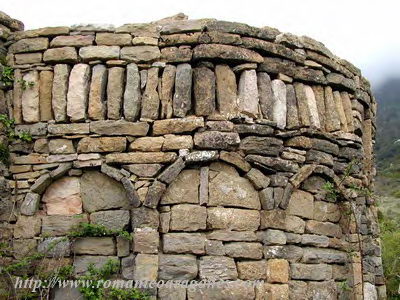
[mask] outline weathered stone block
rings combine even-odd
[[[88,105],[88,115],[90,119],[95,120],[100,120],[105,118],[106,110],[106,97],[107,75],[107,68],[103,65],[99,64],[92,67],[92,75],[91,79],[89,96]]]
[[[231,149],[239,145],[240,141],[240,137],[237,133],[233,133],[214,131],[207,131],[203,132],[194,134],[194,143],[198,148],[203,149]]]
[[[161,254],[163,255],[159,255],[159,263],[158,280],[190,280],[196,278],[198,273],[198,268],[197,264],[196,257],[192,255],[167,255]]]
[[[290,273],[292,279],[301,280],[313,280],[317,281],[328,280],[332,279],[332,266],[325,264],[305,264],[293,263],[290,267]]]
[[[64,47],[60,48],[57,48],[49,49],[45,51],[43,57],[43,61],[47,63],[76,63],[78,60],[78,56],[75,48],[71,47]]]
[[[104,137],[98,138],[84,137],[79,141],[77,149],[78,153],[87,153],[96,152],[94,153],[103,152],[121,152],[125,151],[126,147],[126,137]]]
[[[261,55],[251,50],[228,45],[216,44],[203,44],[195,47],[193,51],[193,59],[197,60],[200,59],[209,59],[216,58],[230,61],[249,62],[262,63],[263,59]]]
[[[52,183],[47,189],[42,198],[42,202],[46,203],[46,209],[48,215],[74,215],[82,213],[82,202],[80,192],[80,180],[76,177],[64,177]]]
[[[266,264],[267,270],[266,272],[267,276],[267,281],[270,283],[287,283],[289,279],[289,264],[287,260],[283,259],[269,259]]]
[[[124,135],[133,136],[145,136],[149,129],[148,123],[142,122],[129,122],[122,120],[115,121],[111,120],[107,120],[105,121],[98,121],[90,123],[90,132],[102,135],[110,135],[112,136],[117,135],[126,136]]]
[[[254,231],[258,229],[260,225],[260,214],[258,211],[241,209],[229,208],[216,207],[214,208],[208,208],[207,211],[208,215],[207,222],[207,227],[210,229],[224,229],[240,231],[245,231],[250,230]]]
[[[181,253],[187,253],[200,255],[205,254],[205,235],[200,233],[169,233],[163,235],[163,252],[166,253],[180,254]]]
[[[189,132],[191,132],[200,127],[204,127],[204,119],[201,117],[187,117],[189,118],[174,119],[158,120],[153,123],[153,135],[175,134]]]
[[[89,212],[94,212],[99,210],[103,210],[117,208],[127,208],[129,205],[127,194],[124,188],[120,183],[101,173],[96,171],[88,171],[83,174],[81,178],[81,195],[84,209]],[[101,191],[97,188],[101,186]]]
[[[239,82],[238,95],[238,107],[240,112],[253,118],[257,117],[259,113],[258,110],[259,100],[257,84],[257,76],[255,70],[245,70],[241,74]]]
[[[16,223],[14,227],[14,238],[32,238],[39,234],[41,230],[41,226],[42,222],[40,217],[32,216],[19,216]]]
[[[287,284],[271,284],[267,283],[269,284],[265,284],[265,293],[266,299],[272,300],[289,299],[289,288]]]
[[[159,69],[155,67],[151,68],[147,71],[147,76],[146,87],[141,99],[142,103],[141,114],[141,118],[154,120],[158,119],[159,115],[159,108],[160,104],[159,95],[157,89],[159,82],[158,73]]]
[[[20,53],[33,52],[45,50],[48,48],[49,43],[48,38],[40,37],[37,38],[23,39],[22,39],[12,44],[9,48],[9,52],[12,53]]]
[[[311,219],[313,218],[314,208],[314,198],[312,194],[299,190],[295,190],[292,194],[289,201],[288,211],[287,209],[288,214],[293,215],[299,216],[304,218]]]
[[[159,241],[159,235],[158,231],[152,228],[136,228],[134,229],[133,238],[133,251],[136,252],[143,253],[154,254],[158,253]]]
[[[113,238],[109,237],[86,237],[84,238],[79,238],[74,242],[73,247],[73,252],[76,254],[103,255],[115,255],[115,246]]]
[[[109,229],[112,230],[125,230],[128,225],[130,221],[130,215],[129,211],[125,210],[112,210],[108,211],[101,211],[90,214],[90,219],[91,223],[104,226]]]
[[[202,256],[199,262],[199,275],[200,279],[215,280],[236,280],[238,277],[238,275],[235,262],[234,262],[233,258],[224,257],[218,256]]]
[[[194,86],[195,112],[197,116],[206,116],[211,114],[214,112],[216,104],[215,101],[215,75],[213,71],[205,67],[198,67],[200,68],[195,68],[193,74]]]
[[[316,248],[304,248],[304,254],[302,260],[302,262],[307,263],[326,263],[330,264],[335,263],[340,264],[344,264],[349,261],[347,260],[349,259],[346,253],[336,250],[332,249]]]
[[[96,36],[96,44],[99,45],[117,46],[121,46],[130,45],[132,40],[132,36],[129,34],[123,34],[107,33],[103,32],[105,33],[97,33]]]
[[[221,206],[225,205],[255,209],[259,209],[261,207],[257,192],[248,180],[240,176],[234,168],[224,164],[219,163],[215,163],[210,166],[210,170],[218,172],[209,182],[209,199],[208,206]]]
[[[215,67],[216,83],[216,88],[217,100],[219,111],[222,115],[229,118],[234,116],[238,112],[237,101],[236,103],[237,95],[237,87],[236,78],[234,72],[226,65],[218,65]]]
[[[146,227],[153,228],[157,229],[159,226],[159,214],[157,210],[155,209],[147,208],[143,206],[139,207],[131,210],[131,225],[133,229],[138,228],[144,228]]]
[[[46,234],[50,236],[58,236],[65,235],[69,232],[76,226],[80,223],[87,223],[88,221],[87,215],[67,216],[61,216],[58,215],[54,216],[46,216],[42,218],[42,234]]]
[[[21,205],[20,210],[21,214],[29,216],[31,216],[35,214],[39,207],[40,197],[40,195],[35,193],[27,193],[22,204]]]
[[[177,157],[176,153],[170,152],[137,152],[133,153],[115,153],[106,155],[106,162],[109,163],[129,164],[142,163],[169,163],[175,160]]]
[[[154,46],[134,46],[132,47],[123,47],[121,50],[121,59],[123,59],[130,62],[139,63],[147,63],[152,62],[160,58],[161,54],[159,48]]]
[[[39,101],[39,73],[36,71],[31,71],[23,75],[21,86],[23,83],[25,87],[23,88],[21,101],[22,103],[22,112],[23,120],[28,123],[40,122]]]
[[[190,169],[188,170],[183,170],[172,182],[163,196],[162,195],[161,204],[171,204],[186,203],[190,203],[199,204],[199,171],[197,170]],[[170,166],[175,168],[178,172],[184,165],[183,161],[179,162],[179,158],[178,161]],[[165,171],[160,175],[159,179],[165,182],[170,181]],[[170,174],[175,173],[173,170],[168,171]]]
[[[94,40],[94,36],[88,35],[75,35],[71,36],[57,36],[53,38],[50,44],[51,47],[62,47],[64,46],[79,47],[92,45]]]
[[[261,259],[263,256],[263,251],[262,244],[260,243],[237,242],[231,242],[229,243],[225,243],[224,246],[225,252],[227,256],[235,258],[254,259]]]
[[[266,262],[264,261],[238,261],[237,264],[238,275],[239,279],[246,280],[264,280],[267,278],[266,273]]]
[[[71,73],[69,79],[69,84],[67,98],[67,114],[70,118],[72,122],[83,121],[86,117],[86,113],[88,101],[90,71],[89,65],[83,64],[77,64],[72,68]]]
[[[328,222],[322,222],[311,220],[310,220],[306,222],[306,232],[316,234],[326,235],[327,236],[340,238],[343,234],[342,235],[342,230],[339,225]]]
[[[170,228],[171,230],[188,231],[194,231],[206,229],[207,213],[207,208],[196,205],[188,204],[180,204],[172,207],[171,210],[171,217]],[[187,218],[188,214],[192,216],[191,218]]]
[[[120,51],[120,47],[116,46],[86,46],[79,49],[79,55],[84,61],[103,60],[119,59]]]
[[[164,138],[162,137],[143,137],[135,139],[131,144],[130,143],[129,150],[133,151],[154,152],[161,151],[164,142]]]
[[[192,70],[191,65],[186,63],[187,64],[181,64],[177,66],[175,80],[175,91],[173,101],[173,112],[174,116],[179,117],[185,117],[188,111],[191,109],[192,105],[191,93],[192,85]]]

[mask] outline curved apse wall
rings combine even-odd
[[[121,279],[184,280],[223,279],[229,281],[214,289],[151,289],[150,293],[157,299],[363,299],[385,299],[385,294],[376,206],[367,191],[372,185],[374,173],[372,146],[374,142],[376,105],[368,82],[352,64],[333,55],[323,44],[305,36],[299,37],[267,27],[256,28],[243,24],[208,19],[188,20],[182,14],[148,24],[129,24],[119,27],[90,25],[21,31],[23,25],[5,15],[1,18],[3,47],[7,50],[7,63],[15,69],[14,87],[2,87],[1,110],[15,120],[17,132],[28,131],[33,137],[32,142],[10,141],[11,165],[3,168],[2,208],[0,216],[2,239],[13,239],[13,247],[21,252],[31,249],[44,249],[49,242],[63,236],[77,223],[83,221],[133,232],[133,241],[129,244],[113,237],[83,238],[71,245],[68,241],[58,251],[64,262],[75,265],[75,274],[84,274],[90,261],[99,266],[111,257],[122,265]],[[251,279],[266,282],[255,287],[245,283]]]

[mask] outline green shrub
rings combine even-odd
[[[379,216],[381,232],[382,250],[382,255],[384,271],[386,282],[387,289],[388,299],[400,300],[400,296],[398,292],[400,285],[400,218],[390,218],[380,213]]]

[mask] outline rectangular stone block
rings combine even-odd
[[[53,216],[46,216],[42,218],[42,234],[47,234],[50,236],[58,236],[65,235],[75,226],[82,222],[87,224],[88,220],[87,215],[71,216],[63,216],[55,215]]]
[[[22,106],[22,112],[23,120],[28,123],[34,123],[40,121],[39,100],[39,73],[36,71],[30,71],[24,75],[22,80],[24,80],[19,83],[22,85],[22,96],[21,100]]]
[[[77,123],[75,124],[49,124],[48,127],[48,131],[50,135],[58,136],[67,135],[71,135],[88,134],[89,132],[89,123]]]
[[[88,115],[90,119],[95,120],[101,120],[105,118],[106,112],[106,97],[107,75],[107,68],[103,65],[99,64],[94,66],[92,70],[92,76],[90,86],[89,98],[88,109]]]
[[[135,163],[169,163],[173,161],[177,158],[177,154],[172,152],[137,152],[133,153],[114,153],[106,155],[106,162],[109,163],[132,164]]]
[[[224,257],[220,256],[202,256],[199,262],[199,275],[200,279],[213,280],[236,280],[238,277],[238,275],[235,262],[233,258]]]
[[[40,72],[39,94],[40,110],[40,120],[43,121],[53,120],[52,101],[52,96],[53,76],[53,72],[51,71],[44,71]]]
[[[126,136],[124,135],[133,136],[146,136],[148,132],[149,128],[149,124],[144,122],[129,122],[122,120],[115,121],[111,120],[107,120],[103,121],[96,121],[90,123],[90,132],[102,135],[110,135],[112,136],[117,135]]]
[[[180,204],[178,205],[174,205],[171,209],[171,213],[170,230],[187,231],[195,231],[202,230],[206,229],[207,212],[206,208],[198,205],[186,204]],[[193,217],[187,218],[189,214]]]
[[[290,267],[291,278],[297,280],[312,280],[317,281],[328,280],[332,279],[332,266],[325,264],[305,264],[293,263]]]
[[[97,138],[85,137],[80,140],[78,144],[78,148],[77,149],[78,153],[88,153],[95,152],[93,153],[104,152],[121,152],[125,151],[126,147],[126,137],[103,137]]]
[[[79,52],[79,56],[85,61],[100,60],[106,60],[119,59],[120,53],[120,47],[118,46],[88,46],[80,48]]]
[[[107,94],[107,118],[117,120],[121,118],[120,117],[122,105],[122,98],[124,90],[124,69],[119,67],[114,67],[109,69],[108,73]]]
[[[187,253],[201,255],[205,255],[205,235],[200,233],[169,233],[163,235],[163,252],[166,253],[176,254]]]
[[[212,207],[207,209],[208,216],[207,221],[207,228],[212,229],[224,229],[240,231],[254,231],[258,229],[260,225],[260,215],[259,211],[254,210],[238,209],[232,208]]]
[[[115,255],[115,244],[113,238],[109,237],[87,237],[83,238],[78,238],[73,244],[73,252],[76,254],[103,255]]]
[[[89,65],[83,64],[77,64],[72,68],[71,73],[69,79],[69,84],[67,96],[67,114],[72,122],[76,122],[81,121],[86,119],[86,114],[88,101],[89,85],[90,73],[90,69]]]
[[[56,122],[65,122],[67,119],[67,102],[68,80],[70,71],[70,67],[65,64],[57,64],[54,68],[54,74],[52,90],[52,105],[54,116]]]
[[[189,118],[170,119],[154,121],[153,126],[153,134],[155,135],[176,134],[180,133],[191,132],[200,127],[204,127],[204,119],[201,117],[187,117]]]
[[[43,57],[43,61],[47,63],[74,63],[78,62],[78,57],[76,49],[73,47],[60,47],[62,48],[57,48],[49,49],[45,51]]]

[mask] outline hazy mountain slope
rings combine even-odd
[[[380,170],[381,170],[396,162],[400,165],[400,143],[394,143],[400,139],[400,78],[394,78],[388,80],[375,90],[375,94],[378,103],[377,124],[378,126],[376,142],[376,147],[377,163]]]

